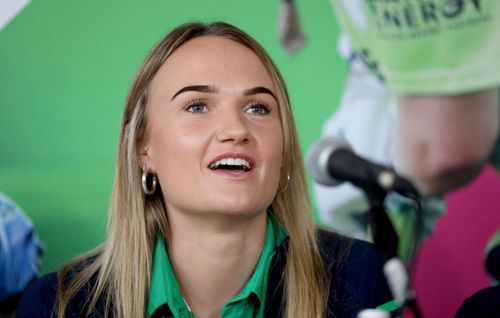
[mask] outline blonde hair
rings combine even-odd
[[[92,282],[91,296],[86,304],[87,314],[96,308],[97,303],[104,305],[106,313],[111,310],[114,316],[128,318],[145,316],[151,279],[152,253],[157,233],[161,231],[168,239],[166,213],[160,191],[146,198],[141,189],[141,172],[137,152],[144,138],[147,121],[148,88],[154,76],[169,56],[183,44],[194,38],[202,36],[219,36],[232,40],[249,48],[258,56],[272,77],[279,105],[284,147],[279,189],[271,206],[273,212],[289,233],[289,244],[283,277],[284,289],[285,318],[323,317],[325,311],[328,287],[324,264],[320,256],[301,154],[287,90],[282,77],[274,63],[262,47],[247,34],[233,26],[219,22],[206,25],[197,23],[185,24],[175,29],[160,41],[145,60],[134,81],[127,99],[124,113],[117,157],[116,173],[110,208],[106,240],[103,245],[65,265],[58,273],[57,314],[61,318],[72,297],[86,284]]]

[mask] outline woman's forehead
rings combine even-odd
[[[203,84],[212,85],[223,85],[228,83],[232,83],[245,86],[266,86],[274,90],[273,82],[268,70],[258,56],[249,48],[233,40],[218,36],[204,36],[190,40],[179,47],[165,62],[160,68],[153,80],[152,89],[156,86],[161,85],[163,90],[166,89],[165,85],[170,86],[177,86]]]

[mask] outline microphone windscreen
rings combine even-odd
[[[332,155],[335,150],[344,149],[351,151],[351,147],[344,141],[333,137],[326,137],[316,141],[309,150],[307,157],[307,165],[313,179],[319,184],[326,186],[336,186],[344,181],[337,180],[331,176],[328,170],[330,156]]]

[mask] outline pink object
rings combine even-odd
[[[442,317],[453,317],[465,298],[483,288],[490,286],[492,281],[485,271],[484,266],[484,251],[487,243],[496,230],[500,229],[500,174],[490,166],[485,168],[480,176],[472,183],[466,187],[450,194],[446,199],[448,206],[446,214],[438,221],[435,234],[424,243],[421,249],[414,278],[414,285],[418,301],[423,314],[425,318]]]

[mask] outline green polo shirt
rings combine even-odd
[[[266,238],[261,255],[257,264],[254,272],[248,282],[240,292],[223,306],[221,313],[221,318],[242,317],[263,317],[268,278],[269,271],[272,259],[275,253],[275,247],[279,245],[288,234],[286,230],[270,212],[267,219],[267,225]],[[166,304],[170,310],[169,314],[161,317],[176,318],[195,318],[194,314],[190,311],[183,299],[178,282],[173,271],[169,258],[165,242],[163,236],[158,236],[154,251],[152,270],[152,277],[150,293],[148,304],[148,317],[151,317],[158,309]]]

